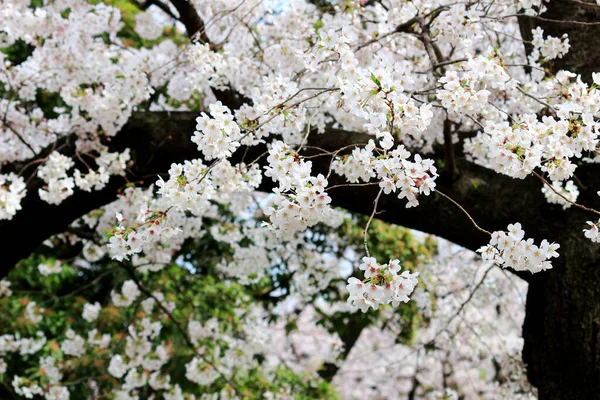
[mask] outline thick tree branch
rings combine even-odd
[[[534,179],[515,180],[473,164],[458,154],[450,162],[462,174],[457,178],[441,176],[438,180],[438,189],[466,208],[470,216],[487,230],[505,229],[509,223],[521,221],[528,234],[537,239],[545,238],[560,241],[565,226],[576,226],[579,231],[588,216],[581,215],[577,219],[582,225],[577,226],[571,217],[574,211],[563,211],[557,206],[549,205],[540,192],[540,183]],[[36,193],[44,183],[34,178],[28,185],[29,194],[22,202],[23,209],[12,220],[0,222],[0,240],[11,251],[3,260],[1,275],[6,275],[18,260],[26,256],[51,235],[65,231],[70,223],[88,212],[114,200],[126,181],[114,176],[107,187],[100,191],[89,193],[78,191],[59,206],[50,205],[41,201]],[[132,181],[166,172],[172,163],[201,156],[190,139],[195,125],[196,113],[136,113],[110,144],[112,152],[128,148],[132,149],[133,169],[126,179]],[[437,235],[474,250],[488,241],[485,235],[478,231],[460,209],[436,196],[420,197],[421,206],[406,210],[404,202],[393,196],[382,196],[379,206],[383,213],[377,215],[383,220]],[[375,197],[379,188],[371,186],[346,186],[344,181],[333,174],[330,184],[341,186],[329,191],[335,205],[368,215],[372,210],[372,204],[360,200]],[[332,152],[349,145],[366,142],[370,137],[360,133],[330,129],[326,135],[310,135],[307,148],[320,148]],[[172,0],[191,35],[205,27],[193,6],[185,0]],[[218,99],[233,109],[249,100],[230,89],[216,92]],[[592,188],[600,175],[596,166],[578,168],[579,176]],[[319,157],[313,160],[316,171],[328,175],[331,158]],[[74,152],[74,140],[62,139],[58,147],[64,153]],[[246,156],[245,160],[252,160],[264,153],[265,148],[255,147]],[[584,191],[579,199],[584,204],[595,201],[595,193],[591,194]],[[552,220],[543,217],[544,212],[553,214]],[[262,190],[269,190],[270,186],[266,179]],[[442,154],[437,158],[449,160]],[[242,158],[238,151],[237,158]]]
[[[523,359],[527,366],[527,375],[532,384],[537,387],[540,399],[573,399],[596,398],[600,389],[600,329],[599,291],[600,283],[600,253],[597,245],[583,237],[584,221],[597,219],[591,212],[571,207],[566,213],[545,214],[544,209],[537,211],[548,220],[558,217],[554,227],[554,234],[560,237],[560,258],[553,262],[553,270],[534,276],[530,283],[527,297],[526,316],[523,328],[524,347]],[[519,15],[519,23],[526,50],[529,54],[533,48],[529,42],[532,38],[531,30],[539,26],[543,29],[545,36],[561,37],[565,33],[569,36],[570,49],[568,55],[552,61],[548,66],[553,75],[563,69],[580,74],[585,82],[592,84],[592,73],[597,71],[600,64],[600,54],[597,50],[600,45],[600,8],[593,0],[553,0],[544,4],[547,10],[540,18]],[[599,188],[598,166],[587,166],[576,170],[579,179],[589,187]],[[577,201],[593,208],[597,198],[595,191],[583,189]]]
[[[578,212],[571,210],[563,211],[559,206],[548,204],[541,192],[541,184],[534,176],[524,180],[516,180],[474,164],[458,154],[455,161],[461,175],[455,178],[440,176],[437,182],[439,190],[463,206],[475,221],[487,230],[504,230],[509,223],[520,221],[528,234],[538,239],[546,238],[560,242],[564,227],[573,226],[579,231],[588,215],[578,216],[579,226],[572,218]],[[73,221],[91,211],[114,200],[127,181],[119,176],[112,177],[106,189],[89,193],[78,190],[59,205],[51,205],[40,200],[37,192],[45,183],[36,177],[28,183],[28,194],[22,203],[23,208],[12,220],[0,221],[0,241],[8,251],[4,254],[0,275],[5,276],[17,261],[27,256],[46,239],[55,234],[64,232]],[[127,180],[146,186],[155,181],[156,175],[166,173],[172,163],[201,157],[196,146],[190,140],[195,128],[196,113],[141,112],[134,114],[128,123],[110,142],[110,151],[120,151],[131,148],[132,161]],[[490,239],[474,227],[468,217],[453,204],[436,195],[419,197],[421,205],[407,210],[404,202],[393,195],[383,196],[379,199],[378,218],[393,223],[437,235],[474,251]],[[343,178],[331,173],[330,185],[341,185],[328,191],[334,205],[367,215],[373,211],[373,203],[363,200],[376,198],[379,188],[375,186],[346,186]],[[310,134],[307,147],[315,155],[321,152],[313,149],[317,148],[331,152],[352,144],[366,143],[371,137],[362,133],[331,129],[324,135]],[[267,149],[263,145],[247,149],[239,149],[232,158],[233,162],[240,161],[243,155],[247,161],[256,159]],[[595,165],[578,169],[581,178],[592,185],[600,179],[600,170]],[[328,174],[330,168],[331,156],[312,157],[314,173]],[[62,152],[68,154],[74,152],[74,140],[64,140]],[[261,190],[272,190],[272,181],[265,177]],[[595,197],[584,192],[580,200],[587,205]],[[445,154],[433,155],[442,161]],[[265,163],[264,156],[258,162]],[[551,214],[554,218],[545,218]]]
[[[206,44],[210,44],[210,40],[206,34],[204,21],[200,17],[194,6],[187,0],[171,0],[171,2],[178,12],[179,14],[179,21],[183,23],[186,28],[188,36],[193,39],[197,38],[197,39]]]

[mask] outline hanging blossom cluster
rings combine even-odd
[[[266,168],[265,175],[271,178],[280,185],[274,190],[275,196],[268,210],[264,211],[270,218],[270,226],[280,237],[289,237],[294,233],[303,230],[320,222],[327,222],[335,212],[329,205],[331,199],[324,189],[328,183],[324,176],[320,174],[315,177],[311,176],[312,165],[311,161],[304,161],[298,153],[292,150],[284,142],[276,141],[271,148],[267,160],[269,164]]]
[[[600,220],[596,221],[598,222],[588,221],[586,222],[589,227],[583,230],[584,232],[585,237],[595,243],[599,243],[600,241]],[[600,196],[600,190],[596,195]]]
[[[223,106],[221,102],[217,102],[209,105],[210,117],[204,112],[197,120],[197,124],[192,141],[198,145],[198,149],[202,152],[207,160],[211,160],[216,158],[221,159],[231,156],[240,144],[241,132],[230,111],[227,107]]]
[[[160,241],[163,237],[168,238],[177,234],[181,231],[168,225],[168,219],[166,213],[158,211],[151,211],[147,209],[143,209],[140,213],[135,223],[127,227],[122,224],[126,221],[121,214],[117,213],[116,217],[119,224],[116,228],[108,232],[110,236],[108,246],[112,258],[121,261],[132,255],[143,252],[144,247],[148,247],[155,243]]]
[[[0,174],[0,220],[11,219],[21,208],[21,199],[25,197],[26,193],[26,186],[23,178],[13,173],[10,173],[5,175]]]
[[[360,280],[354,277],[349,278],[348,283],[346,287],[349,293],[348,303],[359,308],[362,312],[366,312],[370,308],[377,310],[381,304],[390,304],[395,308],[401,303],[405,303],[409,301],[409,296],[413,291],[417,283],[418,272],[411,274],[407,269],[400,274],[399,273],[401,269],[400,261],[396,259],[390,261],[386,264],[380,265],[374,257],[363,257],[362,262],[359,266],[360,270],[364,271],[365,280]]]
[[[435,188],[435,180],[438,175],[432,159],[422,159],[420,155],[416,154],[413,161],[408,160],[411,155],[401,144],[396,149],[383,153],[378,152],[373,141],[370,141],[364,149],[354,149],[350,155],[336,158],[332,164],[332,169],[340,175],[346,176],[349,182],[368,181],[373,177],[377,177],[379,185],[385,194],[396,193],[398,198],[407,200],[406,208],[418,206],[418,194],[429,195]]]
[[[579,190],[573,181],[570,180],[565,182],[556,181],[552,182],[550,188],[547,184],[542,187],[542,192],[549,203],[561,205],[563,209],[570,208],[577,199],[579,195]]]
[[[483,110],[487,105],[488,99],[492,93],[487,89],[488,87],[498,90],[506,90],[514,86],[516,83],[510,80],[510,77],[503,66],[500,63],[499,57],[494,51],[487,57],[480,56],[474,57],[467,53],[468,60],[464,72],[453,70],[447,71],[444,76],[440,78],[438,82],[443,85],[443,88],[437,91],[437,97],[449,112],[457,114],[473,115]]]
[[[492,233],[492,237],[488,245],[484,246],[477,250],[485,260],[491,260],[504,268],[511,268],[517,271],[527,271],[535,273],[553,268],[549,260],[559,256],[556,250],[561,246],[556,243],[550,243],[544,239],[539,246],[535,245],[533,239],[524,239],[525,233],[520,223],[517,223],[508,225],[508,231],[496,231]]]
[[[202,160],[195,160],[187,161],[183,164],[172,164],[169,173],[169,181],[164,181],[161,177],[157,183],[158,192],[169,205],[181,210],[188,210],[196,215],[201,215],[211,207],[212,201],[218,201],[226,203],[235,203],[235,195],[249,194],[259,186],[262,178],[258,164],[249,166],[243,163],[233,166],[228,160],[220,160],[209,166],[203,164]]]

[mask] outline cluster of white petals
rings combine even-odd
[[[589,239],[593,242],[596,243],[600,242],[600,231],[599,227],[600,223],[600,219],[599,221],[595,223],[591,221],[586,221],[590,228],[584,229],[584,233],[585,237]]]
[[[67,339],[61,342],[61,349],[65,355],[70,355],[76,357],[80,357],[86,352],[85,345],[85,339],[78,335],[72,330],[67,330],[66,335]]]
[[[590,240],[595,243],[599,243],[600,241],[600,220],[596,221],[598,222],[589,221],[585,222],[590,226],[583,230],[584,232],[584,236]],[[600,192],[596,193],[600,196]]]
[[[51,204],[58,204],[68,197],[73,194],[73,189],[75,185],[75,180],[67,175],[67,171],[74,166],[74,161],[58,152],[54,151],[49,155],[48,160],[43,166],[38,169],[37,176],[43,180],[48,186],[44,189],[39,189],[39,194],[41,199]]]
[[[142,209],[137,218],[136,223],[131,226],[125,227],[125,220],[119,212],[116,216],[119,224],[111,233],[108,246],[112,258],[120,261],[136,254],[141,253],[144,248],[152,245],[158,242],[164,237],[170,237],[179,233],[178,229],[171,228],[167,223],[167,217],[165,213],[159,212],[153,212],[147,209]]]
[[[275,195],[266,213],[270,218],[270,227],[275,230],[278,236],[289,237],[295,233],[322,221],[326,223],[335,212],[329,205],[331,199],[325,190],[328,184],[327,179],[321,174],[311,177],[312,162],[303,160],[298,154],[281,141],[276,141],[269,151],[268,161],[269,165],[266,169],[265,176],[270,177],[280,185],[274,191]]]
[[[101,305],[97,302],[96,302],[92,304],[88,303],[84,304],[84,310],[83,308],[82,318],[89,322],[91,322],[95,321],[98,317],[99,313],[101,309]]]
[[[141,293],[137,286],[135,282],[131,280],[126,280],[123,284],[121,291],[121,293],[111,293],[113,303],[117,306],[122,307],[127,307],[131,305]]]
[[[477,250],[485,260],[491,260],[504,268],[511,268],[517,271],[527,271],[535,273],[552,268],[550,259],[558,257],[560,255],[555,251],[561,246],[556,243],[550,243],[544,239],[539,246],[535,245],[533,239],[524,239],[525,233],[522,229],[520,223],[517,223],[508,225],[508,231],[496,231],[492,233],[492,237],[489,244]]]
[[[546,198],[549,203],[561,205],[563,209],[566,209],[572,206],[572,205],[577,199],[579,194],[579,190],[573,181],[571,180],[565,182],[563,187],[563,182],[557,181],[552,182],[550,188],[547,184],[542,187],[542,192]]]
[[[411,155],[402,144],[393,150],[381,155],[376,154],[375,144],[371,141],[364,149],[354,149],[351,155],[338,158],[333,162],[332,167],[335,172],[346,177],[351,182],[357,182],[361,179],[367,181],[372,177],[376,177],[379,181],[379,185],[385,194],[396,193],[398,198],[407,200],[406,208],[413,207],[419,205],[418,198],[420,194],[429,195],[435,188],[435,180],[438,175],[432,159],[422,159],[420,155],[414,155],[414,161],[408,160]]]
[[[197,120],[197,130],[191,140],[198,145],[198,149],[202,152],[207,160],[227,158],[233,153],[240,144],[241,132],[230,111],[227,107],[223,106],[219,101],[209,106],[210,112],[210,117],[204,112]]]
[[[45,310],[43,308],[39,307],[35,301],[32,301],[27,304],[25,311],[25,318],[34,324],[38,324],[41,320],[42,322],[43,315],[42,315]]]
[[[241,194],[248,194],[259,186],[262,176],[257,165],[248,166],[242,163],[234,166],[226,160],[221,160],[211,166],[204,165],[202,160],[187,161],[183,164],[172,164],[169,173],[169,180],[165,182],[162,178],[157,182],[158,192],[170,205],[180,210],[187,210],[199,216],[206,212],[211,206],[211,201],[219,201],[235,203],[235,198]]]
[[[354,277],[349,278],[348,283],[346,287],[350,295],[347,302],[358,308],[364,313],[370,308],[377,310],[381,304],[390,304],[395,308],[401,303],[405,303],[409,301],[409,296],[413,291],[417,283],[418,272],[411,274],[407,269],[400,274],[401,268],[399,259],[391,260],[386,264],[379,264],[374,257],[363,257],[362,262],[359,266],[360,270],[364,271],[365,280],[360,280]]]
[[[50,262],[43,263],[39,265],[38,264],[38,269],[41,274],[45,276],[47,276],[53,274],[57,274],[61,272],[62,270],[62,266],[61,268],[62,263],[58,260],[52,263]]]
[[[146,11],[136,15],[135,31],[144,39],[151,40],[156,40],[162,35],[163,31],[163,27],[161,23],[157,21],[151,11]]]
[[[7,174],[0,174],[0,220],[11,219],[21,208],[21,200],[26,194],[26,186],[23,178],[13,173]]]
[[[552,60],[558,58],[560,58],[567,53],[570,47],[567,34],[564,34],[562,38],[558,38],[550,36],[544,37],[544,32],[541,27],[537,27],[532,32],[533,38],[532,43],[534,50],[530,56],[531,59],[538,60],[540,57],[546,60]]]

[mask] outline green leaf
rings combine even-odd
[[[313,26],[316,32],[317,31],[323,27],[324,25],[323,21],[320,19],[313,24]]]
[[[371,79],[380,89],[381,87],[381,83],[379,79],[372,73],[371,74]]]

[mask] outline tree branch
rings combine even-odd
[[[170,0],[173,5],[179,13],[179,21],[183,23],[186,28],[187,34],[192,40],[197,39],[206,44],[210,44],[210,40],[206,34],[204,21],[200,17],[194,6],[187,0]]]
[[[437,178],[436,188],[460,204],[470,204],[469,214],[473,220],[485,225],[488,230],[504,230],[509,223],[520,221],[528,235],[537,239],[547,238],[559,242],[566,227],[573,226],[580,230],[589,214],[574,218],[578,210],[563,210],[557,206],[548,204],[541,192],[541,183],[534,177],[518,181],[467,161],[459,152],[456,157],[456,164],[461,173],[456,179],[444,176]],[[73,221],[91,211],[115,200],[127,181],[115,175],[104,189],[88,193],[78,190],[59,205],[51,205],[42,201],[36,193],[45,183],[37,177],[32,178],[27,186],[28,194],[22,201],[22,208],[12,220],[0,221],[0,242],[6,250],[2,260],[0,276],[5,276],[19,260],[26,257],[45,240],[53,235],[64,232]],[[143,186],[153,183],[155,179],[141,179],[166,173],[173,162],[178,163],[201,156],[191,138],[195,128],[196,112],[140,112],[134,114],[126,125],[109,143],[109,151],[120,151],[130,147],[133,165],[126,178]],[[488,235],[478,230],[455,205],[432,196],[419,196],[420,206],[407,210],[405,200],[399,200],[394,194],[379,198],[379,219],[439,236],[470,249],[475,250],[489,241]],[[336,206],[367,215],[373,211],[373,204],[362,199],[376,197],[380,188],[376,185],[349,186],[342,177],[331,174],[329,181],[336,189],[328,192]],[[346,146],[367,142],[371,136],[362,133],[330,128],[326,134],[309,136],[306,156],[327,152],[331,154]],[[267,150],[265,144],[249,148],[241,147],[231,158],[232,163],[239,162],[245,154],[247,160],[258,159],[257,163],[265,166],[265,158],[259,156]],[[579,168],[580,177],[592,187],[600,185],[600,166],[587,165]],[[329,174],[331,161],[330,155],[313,158],[313,173]],[[62,139],[61,145],[65,154],[74,151],[74,140]],[[597,196],[582,191],[580,200],[589,206]],[[274,183],[265,178],[259,190],[270,191]],[[435,160],[444,160],[444,151],[431,155]],[[553,219],[543,218],[551,212]],[[40,153],[45,157],[47,150]]]

